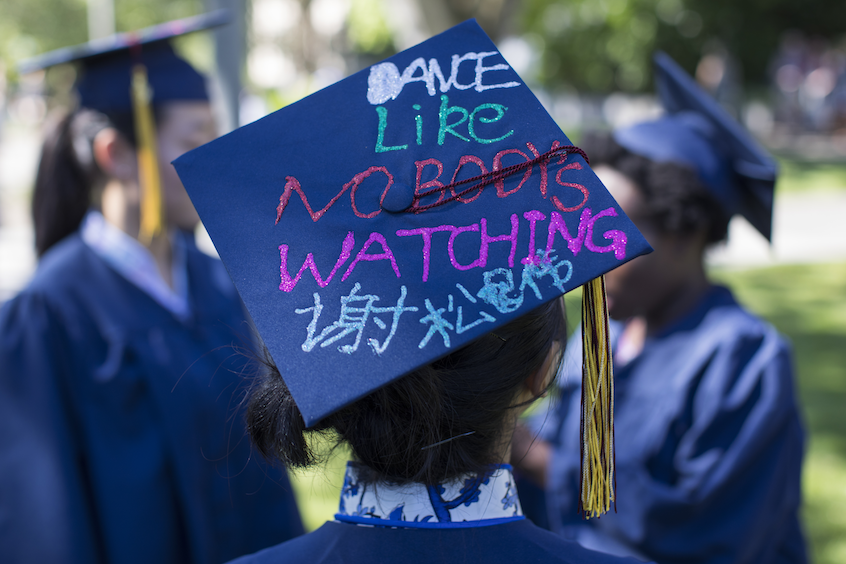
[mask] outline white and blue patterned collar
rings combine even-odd
[[[406,528],[456,528],[494,525],[524,519],[510,466],[506,464],[495,466],[490,473],[482,476],[471,476],[438,486],[431,486],[415,483],[400,486],[382,483],[377,484],[363,480],[359,471],[360,465],[353,462],[348,462],[336,520],[361,525]]]
[[[188,297],[187,268],[184,244],[177,235],[173,239],[173,290],[169,287],[162,277],[149,250],[133,238],[109,223],[99,211],[91,210],[86,214],[80,229],[81,238],[94,252],[122,276],[142,290],[181,321],[187,320],[191,315]]]

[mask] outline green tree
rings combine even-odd
[[[86,0],[3,0],[0,22],[0,61],[6,69],[7,75],[14,80],[16,76],[15,67],[19,61],[51,50],[83,43],[88,40]],[[116,31],[128,31],[203,12],[202,0],[115,0]]]
[[[811,36],[836,39],[843,35],[846,18],[846,4],[840,0],[816,0],[801,2],[789,0],[595,0],[524,0],[521,28],[543,48],[542,62],[537,79],[545,85],[567,84],[582,90],[603,91],[615,90],[638,91],[651,89],[650,56],[655,49],[664,50],[689,70],[693,69],[702,55],[716,46],[722,47],[740,62],[745,82],[759,85],[765,83],[769,61],[778,48],[781,35],[788,30],[797,30]]]

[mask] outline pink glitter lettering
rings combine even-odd
[[[406,230],[405,229],[397,230],[396,235],[401,237],[419,235],[423,236],[423,272],[422,281],[427,282],[428,278],[431,254],[431,238],[433,233],[441,231],[446,231],[450,230],[451,226],[445,225],[431,228],[421,228]]]
[[[480,266],[484,266],[481,247],[480,249],[480,257],[468,265],[461,265],[457,260],[454,254],[454,241],[459,234],[470,231],[475,232],[479,232],[479,224],[473,224],[466,227],[460,227],[448,226],[451,233],[448,244],[448,253],[450,261],[457,270],[465,271]]]
[[[545,252],[548,256],[552,252],[555,234],[559,232],[567,242],[568,247],[575,257],[582,248],[591,214],[590,209],[585,209],[581,215],[577,237],[572,237],[569,232],[562,216],[557,212],[552,212],[548,229],[548,238]]]
[[[591,252],[603,253],[613,251],[616,259],[621,261],[625,256],[625,252],[627,241],[627,237],[625,233],[619,230],[610,230],[603,233],[603,237],[607,240],[612,240],[611,244],[604,246],[596,246],[593,242],[593,230],[596,221],[602,217],[617,217],[616,209],[608,207],[591,218],[588,225],[585,241],[585,245]],[[589,210],[584,211],[589,212]]]
[[[529,221],[530,225],[528,255],[520,261],[523,264],[530,264],[539,265],[540,258],[537,255],[535,246],[536,236],[536,222],[546,220],[546,215],[536,209],[523,213],[524,218]]]
[[[378,233],[373,232],[369,237],[348,268],[341,280],[345,281],[351,274],[358,262],[365,261],[390,260],[393,270],[398,278],[401,276],[394,256],[386,241],[385,237]],[[366,252],[372,244],[379,242],[383,248],[383,252],[378,254],[370,254]]]
[[[613,251],[618,260],[625,258],[625,251],[627,240],[626,234],[618,230],[609,230],[603,234],[606,239],[611,239],[612,243],[606,246],[597,246],[592,242],[594,223],[601,217],[616,216],[617,212],[612,208],[608,208],[592,216],[590,208],[585,208],[582,212],[579,224],[578,233],[576,237],[571,236],[561,215],[556,212],[552,212],[548,229],[548,236],[546,249],[547,257],[552,250],[555,234],[559,232],[568,243],[568,247],[574,256],[579,253],[583,245],[592,252],[603,253]]]
[[[489,244],[493,242],[504,241],[511,241],[511,248],[508,261],[509,268],[514,267],[514,259],[516,251],[519,224],[517,214],[512,214],[510,218],[511,226],[511,233],[498,236],[492,236],[488,235],[487,226],[487,220],[484,218],[481,219],[481,244],[479,266],[485,267],[487,263],[488,251]]]
[[[351,256],[351,251],[355,243],[354,238],[354,234],[351,230],[346,236],[342,244],[342,249],[334,267],[328,276],[324,281],[321,277],[317,267],[312,253],[308,253],[306,259],[294,278],[292,279],[288,272],[287,266],[288,246],[284,244],[279,246],[281,263],[280,267],[281,281],[279,289],[286,292],[291,292],[300,280],[305,270],[309,268],[319,287],[323,288],[327,286],[338,270]]]

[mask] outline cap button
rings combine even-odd
[[[381,205],[382,209],[390,213],[401,213],[412,205],[414,198],[414,190],[408,185],[401,183],[394,183],[387,192]]]

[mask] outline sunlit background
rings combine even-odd
[[[609,128],[657,114],[659,109],[652,92],[650,57],[655,48],[668,52],[776,155],[783,169],[777,189],[773,245],[769,245],[743,220],[732,221],[729,244],[713,250],[709,258],[715,277],[731,285],[744,303],[793,340],[797,364],[797,382],[809,436],[804,477],[804,521],[815,563],[846,563],[846,186],[846,2],[836,0],[566,0],[93,0],[3,0],[0,10],[0,301],[8,298],[25,283],[35,266],[29,204],[42,124],[52,110],[72,102],[73,69],[66,67],[21,77],[15,67],[21,59],[118,31],[127,31],[221,7],[232,9],[236,23],[219,31],[185,37],[177,45],[184,55],[211,75],[221,132],[254,120],[468,18],[475,17],[569,136],[576,140],[586,129]],[[295,478],[299,497],[309,529],[332,517],[338,486],[338,459],[329,464],[335,473],[313,473]]]

